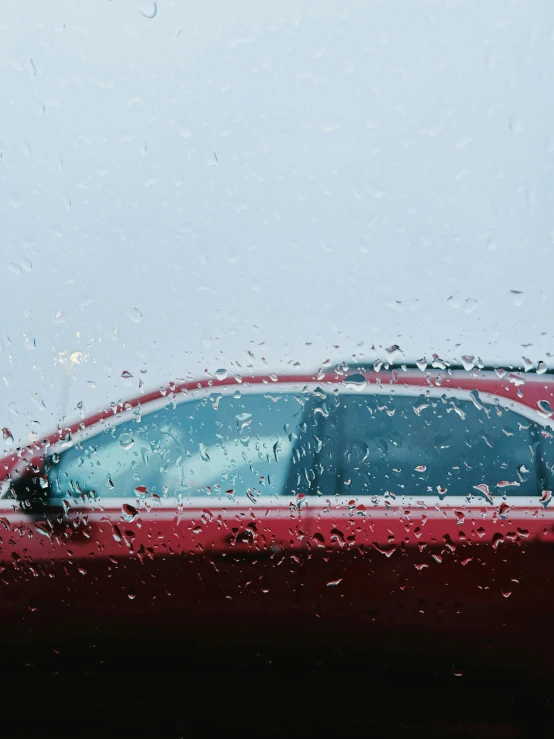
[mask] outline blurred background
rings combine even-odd
[[[436,353],[450,360],[478,357],[487,362],[549,362],[553,336],[551,313],[554,252],[554,5],[548,0],[395,0],[188,2],[180,0],[99,0],[92,2],[20,0],[0,8],[0,193],[2,316],[0,324],[0,425],[5,428],[3,450],[52,429],[60,421],[176,379],[209,373],[312,369],[344,359],[416,359]]]

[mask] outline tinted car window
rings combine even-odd
[[[260,496],[279,495],[307,484],[308,477],[307,466],[313,443],[308,439],[310,424],[303,421],[305,400],[292,394],[265,394],[243,395],[237,393],[233,396],[214,395],[150,413],[138,421],[134,420],[109,428],[53,458],[49,473],[50,487],[54,497],[89,495],[117,497],[155,494],[159,496],[206,496],[235,498],[247,495],[253,503]]]
[[[536,495],[542,487],[546,487],[551,477],[552,434],[530,420],[504,407],[444,396],[439,398],[380,395],[342,395],[338,401],[335,416],[329,420],[338,439],[336,484],[338,492],[356,495],[382,495],[387,492],[408,495],[487,495],[487,487],[491,494]]]

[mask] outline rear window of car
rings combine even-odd
[[[48,477],[53,497],[99,496],[103,497],[172,496],[210,496],[228,499],[249,498],[252,503],[262,496],[280,496],[286,489],[307,483],[308,472],[306,466],[313,445],[308,437],[309,425],[302,419],[306,413],[306,399],[291,393],[275,393],[243,395],[237,392],[233,396],[216,394],[159,410],[135,420],[111,427],[52,458]]]
[[[335,492],[356,495],[402,495],[477,496],[488,497],[499,494],[533,496],[549,485],[552,475],[552,433],[535,422],[499,404],[485,404],[478,398],[461,399],[447,396],[441,397],[355,394],[338,396],[327,422],[326,438],[333,438],[337,451]]]

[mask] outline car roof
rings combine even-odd
[[[232,386],[242,388],[263,384],[274,387],[280,384],[305,385],[315,383],[322,385],[361,383],[392,386],[401,384],[425,387],[440,387],[446,390],[480,391],[512,400],[517,403],[545,413],[551,403],[554,408],[554,369],[542,367],[538,371],[516,365],[499,367],[478,365],[471,368],[445,361],[435,355],[431,361],[406,362],[382,361],[348,363],[344,362],[309,373],[268,373],[245,376],[234,374],[207,376],[200,379],[174,382],[102,409],[84,418],[65,424],[60,424],[56,430],[36,442],[20,448],[0,460],[0,483],[17,476],[37,474],[47,448],[101,422],[111,420],[128,411],[164,399],[169,400],[180,394],[187,395],[196,391],[222,388]]]

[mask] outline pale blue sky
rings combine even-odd
[[[89,355],[73,372],[69,409],[81,399],[89,410],[135,393],[140,378],[149,389],[175,378],[223,367],[285,368],[292,362],[311,369],[327,359],[369,356],[396,342],[412,359],[434,351],[452,358],[474,353],[487,360],[545,359],[554,348],[552,319],[554,259],[554,5],[549,0],[305,2],[192,2],[159,0],[155,17],[147,20],[155,5],[147,0],[96,2],[21,0],[0,8],[0,70],[2,85],[0,128],[0,236],[3,310],[0,328],[0,425],[10,427],[18,440],[32,429],[45,433],[59,420],[64,371],[55,357],[65,351]]]

